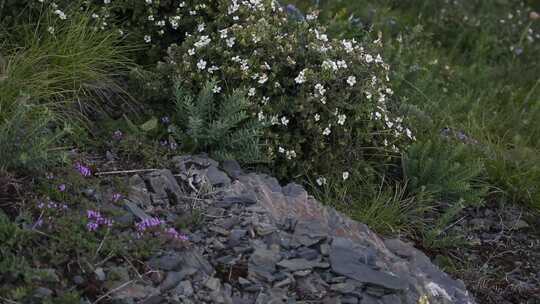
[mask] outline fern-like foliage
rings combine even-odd
[[[483,171],[483,164],[471,155],[472,152],[467,145],[442,141],[427,141],[425,142],[417,142],[411,146],[403,158],[403,165],[404,175],[407,180],[409,192],[414,193],[418,193],[424,191],[432,194],[435,199],[450,202],[455,202],[462,200],[466,203],[477,203],[481,202],[486,190],[485,186],[480,181],[480,177]]]
[[[188,152],[207,152],[214,158],[219,160],[234,159],[244,163],[254,163],[262,160],[261,145],[262,126],[257,119],[249,114],[249,103],[244,91],[236,90],[229,95],[223,96],[213,92],[218,83],[209,80],[197,96],[187,93],[178,83],[175,87],[176,110],[175,121],[177,128],[172,133]]]

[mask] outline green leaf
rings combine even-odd
[[[151,119],[141,125],[140,124],[140,129],[145,132],[149,132],[156,129],[158,126],[158,120],[156,117],[152,117]]]

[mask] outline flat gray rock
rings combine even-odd
[[[365,254],[359,251],[354,249],[353,244],[350,240],[342,238],[335,238],[332,243],[330,254],[330,263],[333,271],[339,274],[355,280],[362,283],[380,286],[393,291],[400,291],[404,292],[408,289],[408,285],[406,281],[396,276],[380,271],[375,270],[365,262]]]

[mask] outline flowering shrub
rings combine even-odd
[[[174,77],[180,78],[184,87],[196,92],[201,90],[206,82],[216,78],[222,85],[216,89],[216,94],[225,94],[236,89],[243,89],[248,92],[251,114],[265,124],[265,138],[268,148],[267,153],[281,176],[295,176],[306,174],[316,176],[321,186],[330,175],[347,179],[357,163],[376,153],[366,152],[370,147],[377,151],[396,152],[415,136],[402,124],[404,119],[393,114],[391,98],[393,92],[389,85],[389,66],[378,53],[382,43],[382,38],[368,44],[362,44],[354,40],[338,40],[330,38],[319,24],[315,13],[310,14],[301,22],[290,20],[275,0],[231,1],[210,1],[197,1],[199,7],[207,7],[199,12],[198,24],[180,46],[170,46],[167,63],[174,69]]]
[[[155,63],[165,54],[164,50],[172,43],[178,43],[184,36],[185,28],[193,28],[199,11],[207,7],[203,4],[199,5],[197,1],[143,0],[36,0],[32,1],[8,1],[4,8],[0,8],[0,22],[5,26],[17,25],[22,20],[35,20],[45,14],[50,14],[52,18],[61,21],[69,20],[72,16],[70,12],[81,9],[89,11],[94,22],[94,29],[111,31],[143,47],[137,48],[141,51],[138,57],[140,63]],[[56,28],[52,26],[48,29],[52,34]],[[51,24],[51,19],[46,21]]]

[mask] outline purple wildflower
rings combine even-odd
[[[91,219],[96,220],[102,217],[100,213],[101,212],[91,210],[87,210],[87,215],[88,219]]]
[[[136,224],[136,229],[141,233],[145,231],[147,229],[158,226],[164,224],[164,221],[159,219],[160,218],[153,217],[155,218],[151,218],[145,219],[140,222]]]
[[[64,184],[60,184],[58,187],[58,189],[60,192],[64,192],[66,189],[66,185]]]
[[[177,239],[183,241],[188,241],[188,239],[187,235],[179,233],[175,228],[169,228],[165,229],[165,231],[169,236],[175,239]]]
[[[164,124],[169,124],[170,122],[170,118],[167,116],[165,116],[161,118],[161,122]]]
[[[44,208],[45,204],[42,202],[41,202],[36,206],[40,209]]]
[[[87,225],[87,229],[90,231],[95,231],[101,226],[103,226],[112,227],[113,223],[113,221],[102,216],[100,212],[92,210],[87,210],[87,217],[89,221]]]
[[[96,231],[98,229],[99,225],[97,223],[93,222],[88,222],[86,226],[88,231]]]
[[[42,226],[43,224],[43,218],[42,220],[41,218],[37,220],[34,226],[34,228],[38,228]]]
[[[87,177],[92,175],[91,169],[88,167],[83,165],[79,162],[78,161],[75,165],[75,169],[78,170],[81,175]]]
[[[112,200],[113,202],[117,202],[122,199],[122,194],[118,193],[114,193],[112,196]]]
[[[123,136],[123,135],[122,131],[118,130],[114,131],[116,132],[113,132],[112,138],[115,140],[121,140]]]

